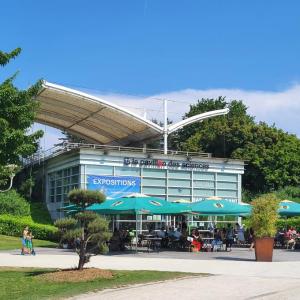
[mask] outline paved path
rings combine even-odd
[[[180,253],[178,258],[175,254],[166,257],[166,253],[156,254],[117,255],[93,257],[88,266],[100,268],[120,270],[150,270],[177,271],[197,273],[210,273],[218,276],[204,277],[185,279],[122,289],[104,291],[96,294],[84,295],[75,299],[154,299],[191,299],[197,298],[214,299],[220,298],[228,299],[300,299],[300,261],[295,261],[300,253],[280,252],[275,253],[281,255],[280,261],[269,263],[260,263],[253,261],[253,253],[241,252],[243,250],[235,250],[231,253],[221,253],[213,255],[208,253],[194,253]],[[72,253],[45,249],[38,252],[38,256],[22,256],[13,251],[0,253],[0,266],[69,268],[77,266],[78,256]],[[290,256],[295,257],[292,261]]]
[[[231,256],[227,256],[223,259],[224,254],[221,253],[220,256],[214,259],[196,259],[198,254],[192,255],[193,259],[186,259],[168,258],[158,255],[148,255],[143,254],[129,255],[97,256],[92,258],[90,263],[86,266],[92,267],[120,270],[149,270],[176,271],[198,273],[207,273],[221,275],[235,275],[267,277],[294,278],[300,278],[300,261],[285,261],[268,263],[264,262],[259,263],[252,260],[235,260],[236,254],[233,252]],[[15,252],[0,252],[0,266],[10,266],[58,268],[71,268],[76,266],[78,262],[78,256],[73,253],[59,255],[50,251],[51,254],[39,254],[35,256],[22,256]]]
[[[192,299],[200,299],[213,300],[220,299],[224,300],[255,299],[267,299],[272,300],[281,299],[299,299],[300,291],[300,279],[272,279],[257,277],[248,277],[244,276],[240,277],[220,275],[221,276],[213,276],[169,281],[161,283],[142,285],[131,287],[112,290],[106,290],[102,292],[86,294],[72,298],[72,300],[126,300],[130,299],[149,300],[154,300],[183,299],[187,300]]]

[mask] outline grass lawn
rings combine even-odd
[[[18,237],[14,237],[10,236],[0,235],[0,250],[4,250],[21,249],[21,239]],[[52,248],[57,246],[57,244],[53,242],[42,240],[33,239],[34,247],[52,247]]]
[[[72,296],[91,291],[101,290],[107,288],[114,288],[130,284],[143,283],[164,280],[177,278],[186,276],[191,274],[174,272],[144,271],[112,271],[113,274],[113,278],[107,279],[96,279],[91,281],[79,282],[51,282],[43,280],[37,275],[53,271],[48,269],[15,268],[0,268],[0,299],[12,300],[25,299],[60,299]]]

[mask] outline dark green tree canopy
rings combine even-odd
[[[98,191],[88,190],[79,189],[75,189],[71,191],[70,191],[68,195],[69,201],[74,204],[84,209],[86,207],[94,203],[101,203],[105,201],[105,195]]]
[[[171,137],[172,146],[178,150],[193,151],[201,151],[211,153],[216,157],[225,157],[246,160],[246,170],[243,179],[243,184],[246,189],[255,192],[265,192],[291,185],[295,186],[300,184],[300,140],[294,135],[282,131],[274,126],[270,126],[262,122],[256,123],[253,117],[247,113],[247,108],[242,101],[233,100],[229,104],[223,96],[216,99],[203,99],[195,104],[190,106],[190,110],[184,117],[190,117],[197,114],[216,109],[229,108],[229,114],[225,116],[221,116],[205,120],[200,123],[196,123],[186,127]]]
[[[16,75],[14,75],[0,84],[0,133],[0,177],[7,176],[5,166],[11,164],[20,164],[20,160],[33,154],[38,148],[38,142],[44,133],[41,130],[33,133],[29,133],[29,129],[34,122],[35,115],[38,105],[34,98],[37,94],[41,85],[40,81],[35,84],[26,90],[20,90],[14,86],[13,81]],[[10,59],[14,58],[20,53],[21,49],[18,48],[9,53],[0,52],[0,65],[3,66],[8,63]]]

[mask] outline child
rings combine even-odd
[[[23,255],[29,252],[28,251],[26,244],[26,240],[28,233],[28,231],[29,229],[27,225],[23,230],[21,239],[22,241],[22,246],[21,255]]]
[[[26,238],[26,246],[29,251],[30,254],[35,255],[35,252],[33,248],[32,239],[34,238],[31,231],[32,230],[28,230],[28,232]]]

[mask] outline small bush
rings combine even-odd
[[[278,220],[278,215],[277,211],[279,207],[279,202],[277,198],[274,194],[265,194],[252,201],[252,213],[250,217],[250,225],[253,229],[256,237],[258,238],[269,237],[274,237],[276,233],[276,224]]]
[[[58,241],[58,231],[56,227],[51,225],[47,225],[36,223],[32,221],[31,217],[22,217],[22,218],[10,215],[0,215],[0,234],[12,236],[21,236],[23,230],[25,226],[29,226],[32,231],[35,238],[38,239],[53,241]]]
[[[30,206],[28,202],[14,190],[11,190],[11,191],[0,193],[0,214],[8,214],[18,216],[29,216],[30,214]]]

